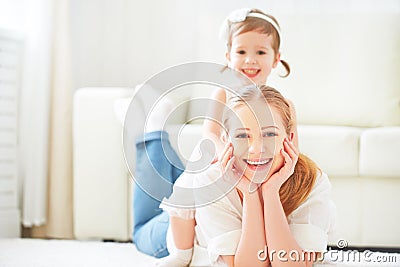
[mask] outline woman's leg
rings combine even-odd
[[[168,255],[166,244],[166,235],[168,227],[168,214],[158,207],[164,197],[169,197],[172,191],[172,187],[176,180],[183,171],[183,165],[178,156],[170,144],[167,133],[163,131],[148,132],[136,143],[137,151],[137,156],[135,178],[136,184],[135,184],[133,204],[134,226],[134,233],[133,240],[139,250],[147,254],[157,257],[163,257]]]

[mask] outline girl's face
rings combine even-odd
[[[276,55],[272,47],[273,38],[272,35],[262,34],[255,31],[250,31],[239,35],[232,38],[232,45],[230,51],[227,51],[226,56],[228,62],[228,66],[244,74],[256,84],[265,84],[273,68],[277,67],[280,57],[279,53]]]
[[[235,160],[234,164],[236,169],[251,181],[255,183],[261,183],[265,181],[282,167],[284,163],[284,159],[280,152],[283,147],[283,143],[284,139],[287,135],[280,115],[274,108],[270,108],[266,104],[264,100],[256,100],[250,102],[250,106],[245,104],[240,105],[233,110],[236,116],[232,116],[229,121],[228,129],[230,138],[233,145]]]

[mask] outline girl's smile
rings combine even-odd
[[[268,76],[271,74],[272,69],[276,67],[279,61],[279,53],[277,56],[272,47],[274,39],[271,35],[260,33],[256,31],[250,31],[237,35],[232,38],[232,44],[230,50],[226,55],[229,67],[241,72],[254,82],[257,84],[265,84]]]
[[[241,72],[245,74],[248,78],[253,79],[261,72],[261,69],[249,68],[245,69],[242,69]]]

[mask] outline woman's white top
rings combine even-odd
[[[243,206],[237,190],[221,178],[219,180],[220,173],[218,165],[213,165],[207,171],[197,175],[192,176],[193,180],[195,201],[202,206],[196,208],[195,218],[197,223],[196,228],[196,241],[194,254],[191,266],[225,266],[220,256],[223,255],[235,255],[236,250],[240,239],[242,228],[242,222]],[[326,251],[328,241],[331,238],[334,231],[336,212],[335,206],[331,198],[331,186],[328,177],[325,173],[318,172],[314,187],[305,201],[294,211],[287,217],[290,229],[299,246],[306,250],[320,252]],[[170,252],[174,249],[173,241],[170,230],[167,236],[167,241]],[[206,185],[211,185],[213,192],[198,189]],[[211,202],[206,206],[207,198]],[[218,183],[214,182],[218,179]]]

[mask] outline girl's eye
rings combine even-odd
[[[267,132],[262,135],[265,137],[274,137],[278,135],[277,133],[273,132]]]
[[[260,55],[264,55],[267,53],[264,51],[258,51],[257,54]]]
[[[240,50],[236,52],[239,54],[242,55],[246,54],[245,53],[245,51],[244,50]]]
[[[249,135],[246,133],[243,133],[236,135],[236,138],[249,138]]]

